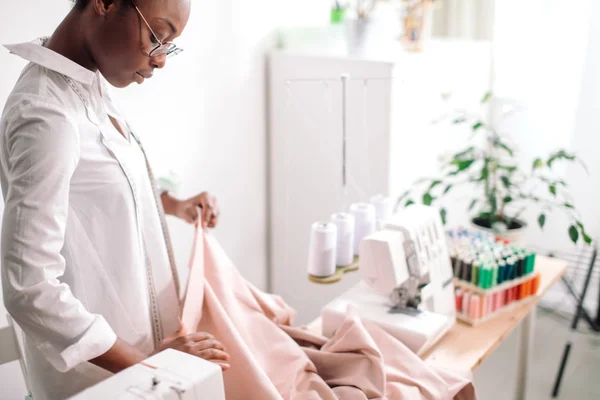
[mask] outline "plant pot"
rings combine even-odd
[[[490,227],[488,221],[478,217],[471,218],[471,223],[474,229],[477,230],[493,234],[498,237],[509,240],[511,244],[521,245],[524,238],[524,235],[527,228],[527,224],[525,221],[518,219],[513,220],[507,230],[499,230],[497,226]]]

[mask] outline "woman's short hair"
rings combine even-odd
[[[75,8],[79,9],[81,10],[85,8],[89,1],[90,0],[74,0],[75,2]]]
[[[79,10],[83,10],[87,6],[90,1],[91,0],[72,0],[75,4],[75,6],[74,7]],[[132,3],[129,1],[124,1],[126,5],[132,6]]]

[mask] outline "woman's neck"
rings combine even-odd
[[[90,26],[84,22],[86,12],[73,9],[65,18],[57,28],[47,43],[46,47],[67,58],[87,69],[96,72],[97,68],[96,64],[87,48],[86,41],[86,35],[84,35],[84,26]]]

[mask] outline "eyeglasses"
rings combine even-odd
[[[135,2],[132,0],[131,1],[139,15],[144,22],[147,26],[151,33],[156,43],[155,43],[153,48],[147,55],[150,57],[156,57],[164,55],[171,57],[176,55],[182,52],[183,50],[182,48],[178,48],[175,43],[171,42],[162,42],[157,36],[145,18]]]

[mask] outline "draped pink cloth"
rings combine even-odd
[[[182,316],[183,332],[200,331],[211,333],[225,345],[231,357],[231,369],[223,373],[227,400],[301,400],[426,399],[476,399],[475,391],[467,376],[436,369],[425,363],[400,342],[375,325],[363,324],[357,316],[350,313],[335,335],[329,339],[300,328],[290,327],[296,313],[279,297],[261,292],[243,278],[217,242],[215,238],[198,230],[190,265],[190,274]]]

